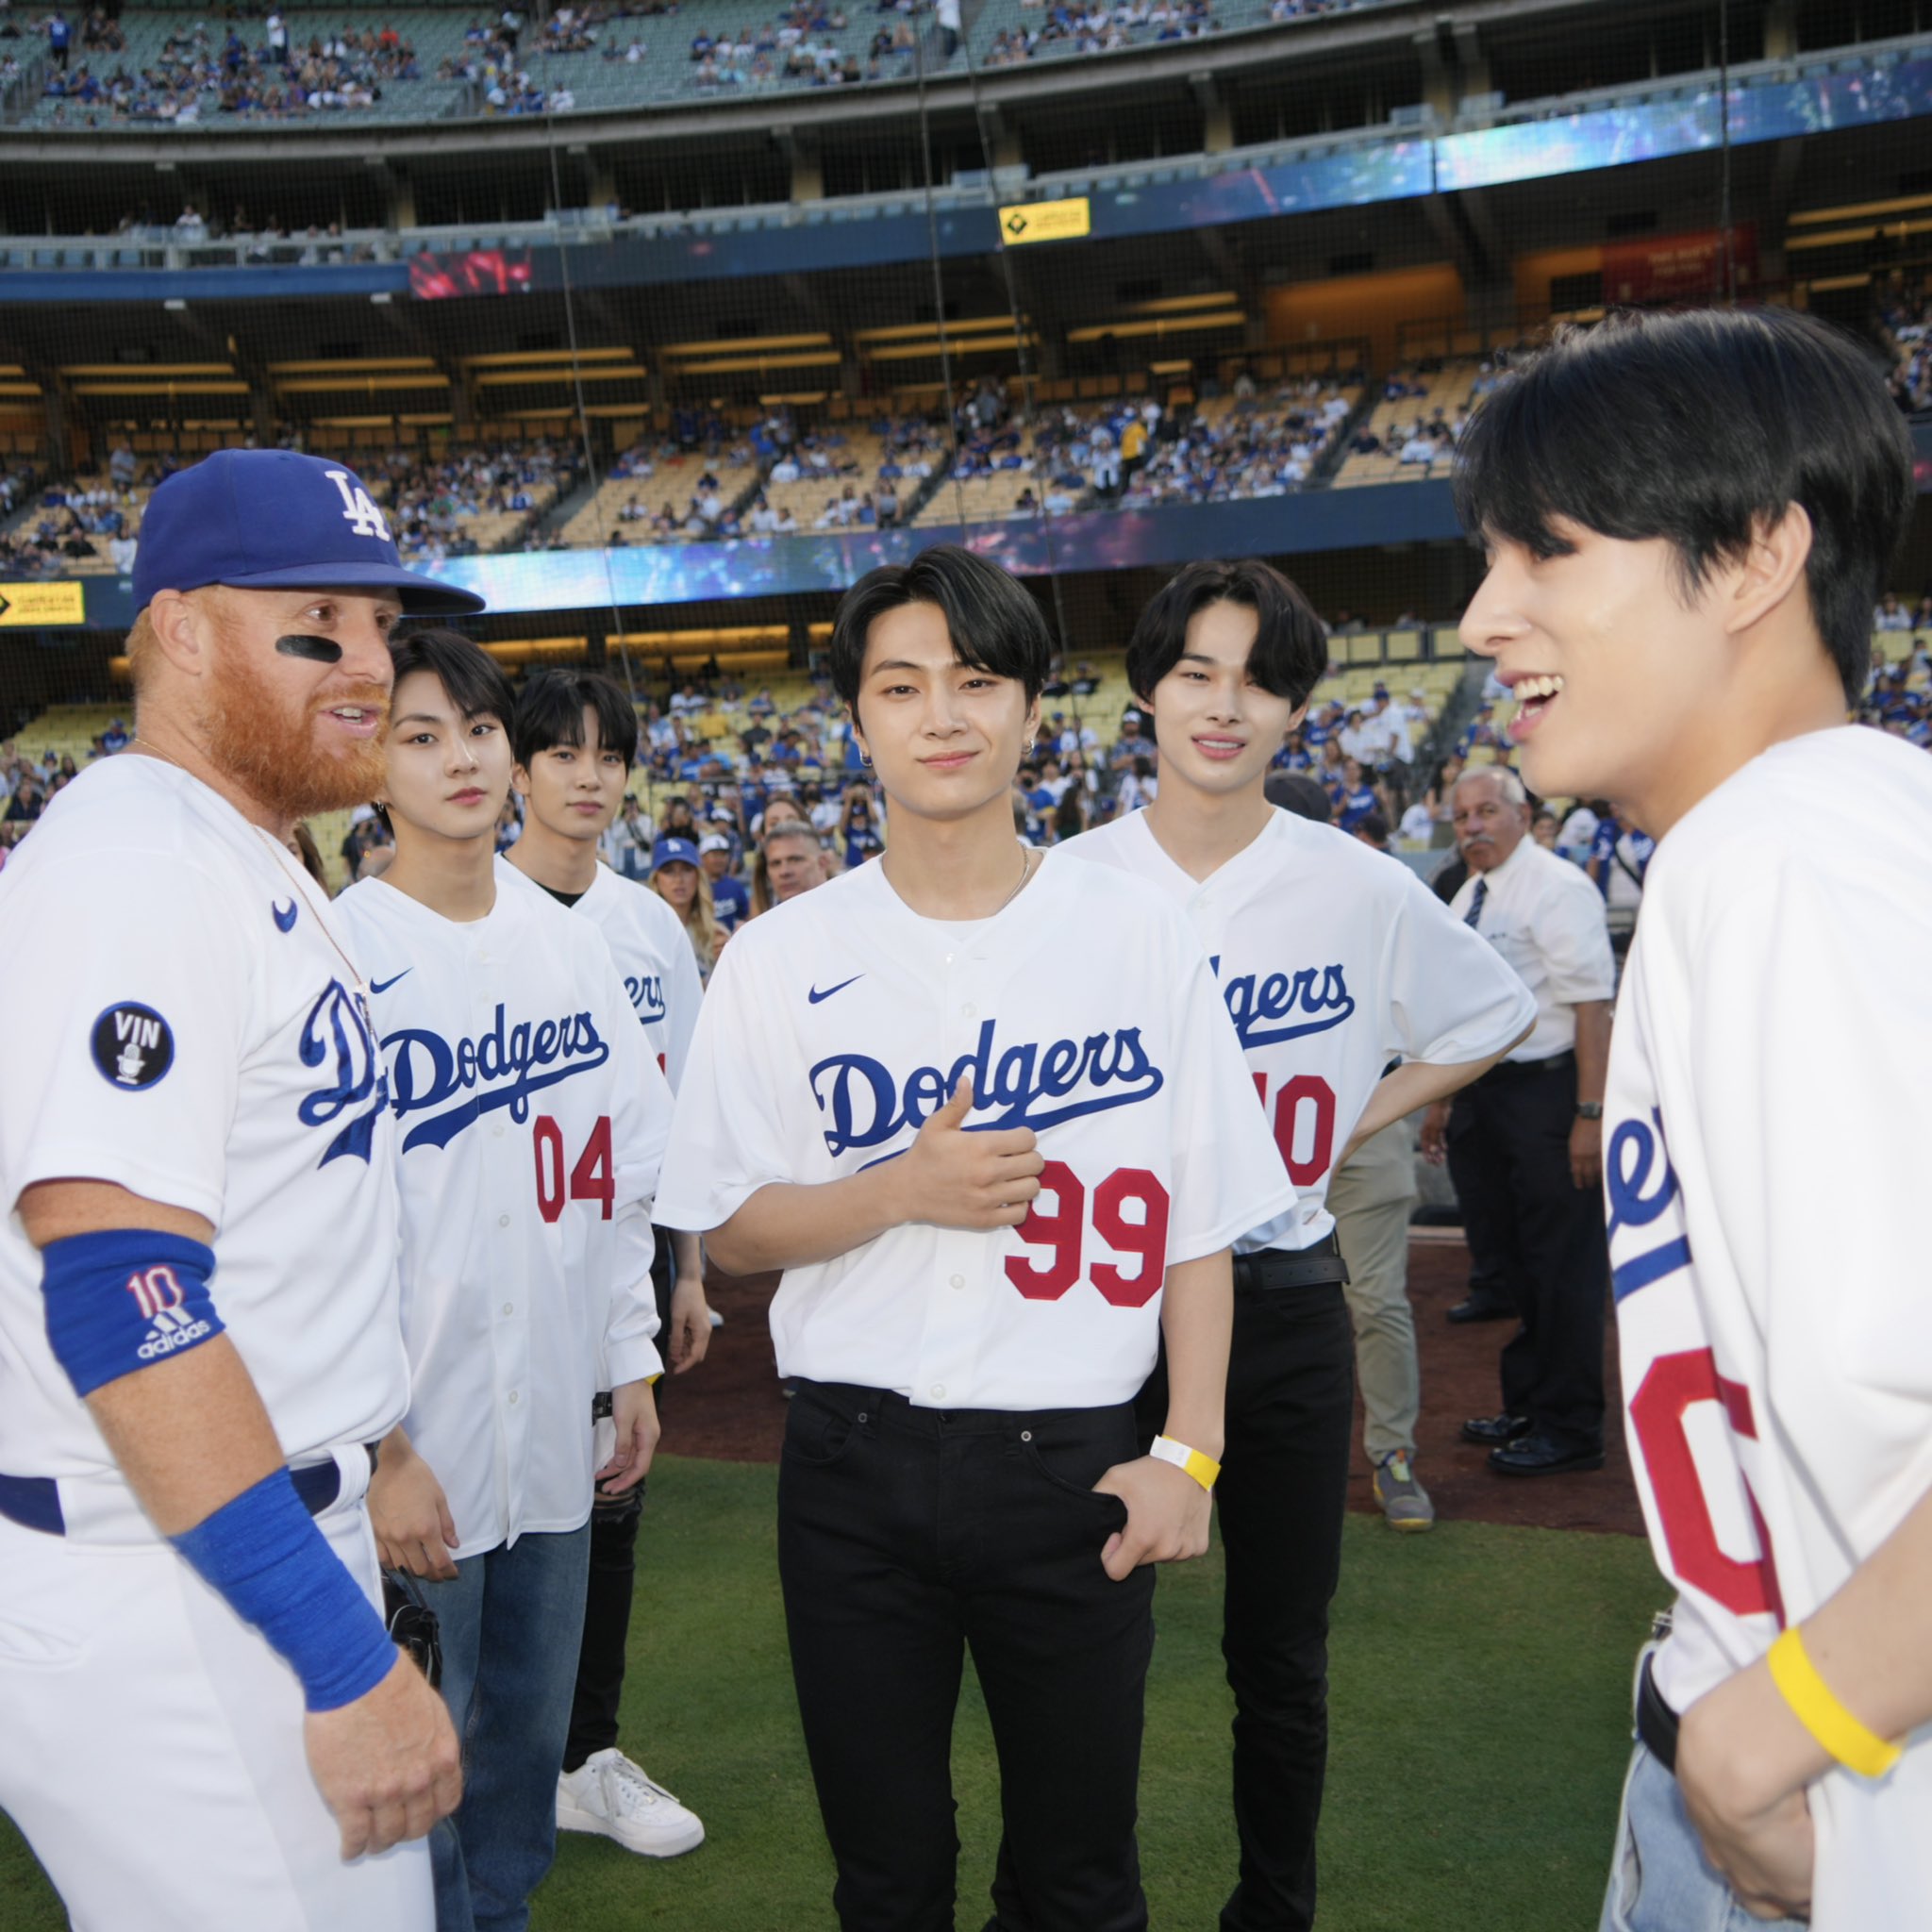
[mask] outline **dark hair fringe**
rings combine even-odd
[[[1910,437],[1871,354],[1853,338],[1807,314],[1768,308],[1618,314],[1592,328],[1567,327],[1481,404],[1459,442],[1454,482],[1457,511],[1472,539],[1518,542],[1541,558],[1569,550],[1554,525],[1558,517],[1617,541],[1666,540],[1676,550],[1685,594],[1694,594],[1712,566],[1742,556],[1759,527],[1802,506],[1814,530],[1806,579],[1815,624],[1852,702],[1869,679],[1872,613],[1908,524],[1913,501]]]
[[[439,680],[453,705],[463,718],[492,716],[508,731],[516,707],[515,693],[504,671],[480,644],[452,628],[432,626],[411,631],[391,645],[391,654],[395,682],[418,671],[427,671]]]
[[[600,749],[621,753],[627,771],[635,764],[640,738],[637,713],[627,694],[608,676],[590,672],[546,670],[531,675],[517,701],[510,727],[515,760],[527,771],[535,756],[561,745],[580,749],[584,741],[584,713],[587,708],[596,716]]]
[[[1248,673],[1262,688],[1298,707],[1306,703],[1326,671],[1329,642],[1320,619],[1302,591],[1283,574],[1259,558],[1198,561],[1186,565],[1143,607],[1128,643],[1125,665],[1130,689],[1143,703],[1184,655],[1188,625],[1209,604],[1225,601],[1256,611],[1257,633],[1249,653]]]
[[[859,579],[843,596],[835,615],[829,656],[834,689],[855,717],[868,635],[874,622],[890,611],[912,603],[928,603],[941,610],[958,661],[990,675],[1020,681],[1029,703],[1037,698],[1050,672],[1054,645],[1046,623],[1032,596],[1009,573],[959,545],[942,544],[926,549],[908,564],[879,566]]]

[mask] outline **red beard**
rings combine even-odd
[[[363,683],[318,693],[301,714],[293,714],[236,641],[226,638],[212,658],[205,692],[203,722],[210,760],[276,818],[299,819],[368,802],[380,791],[386,773],[386,753],[381,733],[331,753],[319,748],[316,720],[327,709],[345,705],[359,706],[387,720],[390,692],[379,685]]]

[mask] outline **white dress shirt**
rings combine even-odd
[[[1450,910],[1465,921],[1481,880],[1489,885],[1475,929],[1492,943],[1528,989],[1537,1003],[1537,1024],[1527,1039],[1506,1058],[1514,1062],[1533,1062],[1574,1049],[1576,1005],[1613,998],[1615,971],[1602,896],[1581,869],[1539,846],[1526,833],[1507,859],[1486,873],[1472,873],[1455,896]]]

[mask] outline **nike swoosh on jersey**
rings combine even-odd
[[[372,981],[370,989],[372,995],[379,995],[397,983],[413,969],[404,969],[402,972],[382,982]]]
[[[299,913],[299,903],[291,900],[285,910],[279,903],[272,902],[272,913],[275,924],[281,932],[287,933],[292,929]]]
[[[815,1005],[821,1003],[855,982],[858,978],[865,975],[861,973],[823,991],[813,988],[808,990],[808,1002]]]

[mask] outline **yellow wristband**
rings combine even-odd
[[[1205,1490],[1211,1491],[1221,1473],[1221,1464],[1202,1452],[1191,1448],[1164,1435],[1156,1437],[1149,1453],[1154,1458],[1163,1460],[1182,1469]]]
[[[1840,1763],[1865,1777],[1875,1778],[1889,1771],[1903,1755],[1899,1746],[1877,1736],[1848,1711],[1824,1681],[1807,1653],[1797,1625],[1786,1629],[1772,1646],[1767,1660],[1774,1680],[1788,1705],[1815,1740]]]

